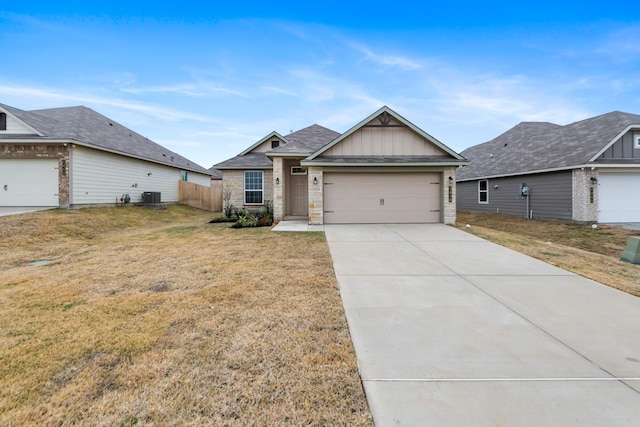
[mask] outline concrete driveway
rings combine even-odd
[[[366,394],[377,426],[636,426],[640,423],[640,299],[491,243],[451,227],[434,225],[326,225],[325,230]]]

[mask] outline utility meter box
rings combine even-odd
[[[640,237],[632,236],[628,238],[627,246],[620,259],[622,261],[623,261],[635,264],[640,264]]]

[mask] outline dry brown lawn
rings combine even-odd
[[[457,217],[457,227],[489,240],[607,285],[624,291],[636,296],[640,296],[640,266],[620,261],[619,259],[626,246],[629,236],[640,236],[640,231],[626,230],[621,228],[600,225],[595,230],[589,225],[581,225],[550,221],[532,220],[504,215],[458,212]],[[472,228],[465,228],[468,223]]]
[[[269,228],[231,230],[227,224],[207,224],[212,214],[181,206],[171,206],[164,212],[133,207],[84,209],[79,211],[58,210],[0,218],[0,425],[102,425],[107,426],[162,425],[373,425],[362,389],[327,246],[323,233],[272,233]],[[50,261],[37,267],[28,265],[36,261]]]

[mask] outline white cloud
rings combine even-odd
[[[410,71],[422,69],[423,65],[417,61],[410,58],[398,55],[385,55],[376,53],[367,47],[363,45],[354,44],[353,47],[357,50],[365,55],[365,61],[371,61],[385,68],[398,68],[405,71]]]
[[[46,108],[46,105],[53,107],[59,107],[63,104],[75,103],[90,106],[108,106],[144,114],[153,117],[168,121],[191,120],[205,122],[211,122],[211,118],[200,114],[196,114],[168,107],[136,102],[119,98],[109,98],[81,92],[61,91],[48,88],[40,88],[24,86],[0,84],[0,95],[13,98],[20,102],[13,104],[18,108]]]

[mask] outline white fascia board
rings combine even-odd
[[[600,156],[609,148],[619,139],[625,134],[631,130],[638,129],[640,129],[640,124],[632,124],[630,125],[629,125],[615,136],[615,137],[592,157],[588,160],[591,162],[595,161],[599,156]]]
[[[290,153],[286,153],[274,152],[270,151],[265,153],[268,157],[272,158],[273,157],[291,157],[302,158],[306,158],[310,155],[309,154],[308,152],[304,153],[294,153],[296,152]]]

